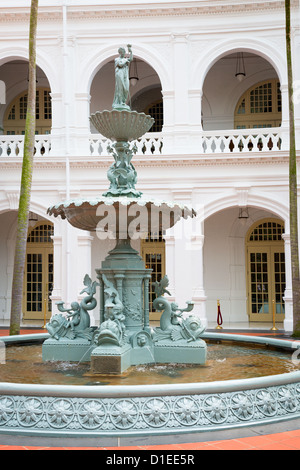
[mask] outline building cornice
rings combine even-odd
[[[270,0],[255,2],[248,0],[214,0],[214,2],[206,0],[199,1],[181,2],[174,2],[146,3],[134,4],[130,3],[121,5],[113,2],[107,4],[89,5],[84,4],[78,6],[70,4],[68,7],[68,18],[76,20],[120,18],[159,17],[193,16],[198,15],[210,15],[252,12],[258,12],[274,10],[284,10],[285,6],[285,0]],[[28,21],[30,11],[29,7],[0,7],[0,21],[5,22]],[[39,21],[51,21],[62,18],[62,6],[40,6],[39,11]],[[291,5],[296,8],[298,5],[298,0],[292,0]]]
[[[272,165],[281,164],[288,165],[289,161],[289,154],[285,151],[278,151],[271,154],[259,152],[223,153],[219,153],[195,155],[184,155],[146,156],[135,156],[134,163],[135,167],[140,169],[147,168],[152,168],[191,167],[231,165],[235,166],[240,165]],[[84,157],[70,157],[70,167],[75,168],[90,169],[101,168],[107,170],[111,164],[111,157]],[[51,170],[64,169],[66,164],[64,157],[36,157],[34,163],[34,169],[47,169]],[[0,158],[0,171],[18,169],[22,169],[22,159],[16,157]],[[300,162],[300,152],[297,151],[297,158]]]

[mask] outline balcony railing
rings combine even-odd
[[[288,148],[285,141],[287,133],[283,134],[282,128],[269,128],[267,129],[228,130],[216,131],[202,131],[200,138],[197,142],[196,148],[185,148],[184,154],[199,154],[199,156],[213,154],[230,154],[254,152],[259,152],[268,154]],[[154,156],[168,155],[176,154],[177,150],[171,148],[170,135],[168,135],[168,141],[164,141],[164,133],[148,133],[136,142],[137,150],[137,155]],[[104,156],[110,156],[109,147],[112,142],[100,135],[91,134],[86,137],[87,146],[84,152],[79,151],[81,156],[99,157]],[[6,136],[2,135],[0,138],[0,158],[23,157],[24,141],[24,136]],[[35,143],[35,156],[44,158],[55,155],[63,156],[58,148],[53,151],[53,136],[49,135],[37,135]]]
[[[23,157],[24,145],[24,136],[5,136],[1,135],[0,138],[0,158],[15,157]],[[51,151],[51,135],[46,135],[44,136],[36,136],[35,143],[35,156],[39,157],[43,156],[48,157]]]
[[[137,155],[161,155],[163,152],[163,138],[162,133],[148,133],[140,139],[135,142],[137,149]],[[92,156],[106,156],[110,155],[108,148],[112,144],[109,140],[100,135],[91,135],[90,140],[90,150]]]
[[[228,153],[253,152],[263,152],[278,151],[282,149],[282,128],[266,128],[264,129],[230,130],[220,131],[204,131],[202,137],[202,145],[203,153],[209,154],[214,153]]]

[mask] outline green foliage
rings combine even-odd
[[[31,193],[35,139],[35,130],[36,88],[36,38],[37,30],[38,0],[32,0],[31,6],[30,25],[29,50],[29,73],[28,100],[24,144],[24,150],[21,181],[16,244],[12,290],[12,299],[10,325],[10,335],[15,335],[20,333],[20,326],[22,310],[24,272],[26,257],[27,238]]]
[[[293,323],[294,327],[293,335],[296,337],[300,337],[300,282],[299,259],[299,245],[298,222],[298,195],[297,172],[296,146],[295,133],[294,101],[293,100],[293,79],[292,56],[291,33],[291,7],[290,0],[285,0],[286,34],[286,45],[287,63],[288,81],[289,103],[289,117],[290,139],[289,164],[289,181],[290,203],[290,227],[291,249],[292,280],[293,302]]]

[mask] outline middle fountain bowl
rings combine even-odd
[[[107,111],[97,112],[90,117],[90,120],[99,133],[110,140],[120,142],[130,142],[141,137],[150,130],[154,123],[154,119],[150,116],[143,113],[139,113],[135,111],[120,110]]]
[[[196,213],[193,209],[183,205],[153,199],[136,192],[133,183],[132,193],[129,198],[126,190],[115,191],[116,195],[111,191],[93,199],[77,199],[63,202],[48,209],[48,214],[67,219],[70,224],[77,228],[94,232],[110,231],[105,228],[109,219],[110,208],[114,208],[110,225],[116,225],[115,236],[116,240],[121,232],[127,239],[127,227],[137,216],[141,211],[143,214],[139,221],[139,232],[144,233],[155,233],[166,230],[172,227],[182,218],[196,217]],[[110,169],[115,174],[116,186],[119,186],[120,176],[118,172],[130,174],[135,171],[131,161],[134,151],[128,147],[128,143],[138,139],[148,132],[155,121],[150,115],[130,110],[112,110],[97,112],[90,116],[90,120],[99,133],[108,139],[117,143],[113,144],[115,151],[114,157],[116,161]],[[128,224],[122,223],[122,219],[127,220]]]

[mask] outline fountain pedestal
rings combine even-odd
[[[99,333],[95,340],[98,345],[91,353],[91,371],[95,374],[120,374],[134,363],[141,364],[149,362],[149,357],[139,353],[139,335],[149,334],[150,330],[149,321],[149,281],[151,277],[151,270],[145,268],[144,263],[137,251],[132,248],[129,239],[118,239],[116,247],[109,254],[102,264],[102,268],[96,270],[100,286],[100,325]]]

